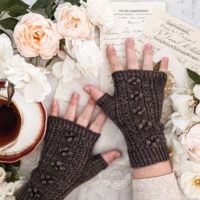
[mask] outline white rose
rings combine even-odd
[[[66,57],[64,61],[65,62],[59,62],[55,63],[52,69],[53,74],[59,79],[63,79],[61,80],[65,83],[70,82],[75,79],[77,79],[81,77],[81,75],[79,71],[76,66],[76,63],[68,57]]]
[[[180,113],[180,114],[183,118],[187,118],[191,117],[194,113],[194,106],[192,105],[194,101],[193,96],[186,94],[181,94],[173,93],[171,96],[171,97],[173,104],[174,110]]]
[[[57,53],[59,49],[59,45],[60,35],[57,33],[56,26],[51,20],[47,19],[46,19],[41,15],[34,13],[29,13],[25,15],[24,15],[21,21],[15,27],[13,36],[19,52],[25,57],[35,57],[40,56],[44,59],[50,59],[57,54]]]
[[[13,51],[10,39],[6,34],[1,34],[0,37],[0,79],[3,78],[4,78],[4,71],[6,66],[5,63],[7,60],[11,59],[13,55]]]
[[[1,167],[0,168],[0,184],[3,183],[3,182],[5,178],[6,174],[5,170]]]
[[[76,63],[78,69],[84,77],[97,77],[99,73],[99,69],[103,62],[103,57],[101,53],[94,40],[87,40],[85,41],[74,41],[73,46],[73,50],[75,57],[77,61],[77,65]]]
[[[171,144],[172,152],[172,156],[173,170],[177,173],[175,174],[179,176],[184,170],[184,163],[186,163],[188,158],[188,156],[186,152],[181,144],[181,142],[177,136],[176,136],[172,139]]]
[[[64,38],[71,39],[81,39],[86,40],[84,39],[89,39],[93,38],[94,34],[94,27],[91,23],[87,14],[85,8],[76,6],[77,5],[70,5],[72,4],[68,2],[58,6],[54,15],[58,23],[57,26],[58,31]]]
[[[51,88],[46,76],[47,71],[43,68],[36,67],[31,64],[25,62],[24,58],[18,55],[15,55],[11,60],[7,61],[7,68],[6,73],[5,73],[8,80],[14,84],[15,84],[16,88],[17,88],[21,89],[25,99],[30,102],[40,102],[44,100],[46,95],[47,95],[51,92]]]
[[[187,118],[183,118],[180,114],[181,113],[176,112],[172,114],[171,117],[172,121],[174,125],[174,127],[180,129],[183,133],[187,127],[192,123],[193,119],[193,118],[192,116]]]
[[[193,87],[193,92],[196,98],[200,100],[200,85],[195,85],[194,89]]]
[[[183,146],[186,150],[189,156],[190,160],[194,161],[195,162],[200,163],[200,131],[200,123],[196,123],[196,124],[191,125],[187,132],[182,135],[182,144]]]
[[[183,173],[180,178],[180,184],[181,188],[185,195],[189,198],[200,198],[200,165],[190,162],[190,170],[188,170]]]
[[[87,11],[91,21],[92,21],[93,24],[99,26],[100,30],[105,33],[108,32],[113,28],[114,24],[114,14],[113,14],[111,6],[109,1],[107,0],[87,0],[87,3],[86,3],[82,1],[80,2],[85,6],[86,6]]]
[[[21,179],[15,182],[11,182],[9,183],[5,182],[1,184],[0,185],[0,199],[6,200],[9,199],[9,200],[11,199],[15,199],[14,194],[17,190],[21,188],[24,182],[24,178],[22,177],[19,178]]]
[[[200,105],[199,103],[195,109],[195,114],[200,116]]]

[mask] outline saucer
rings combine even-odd
[[[23,96],[17,91],[16,91],[13,97],[12,101],[15,105],[19,111],[21,116],[22,121],[19,135],[17,139],[11,143],[5,146],[0,148],[0,162],[15,162],[25,156],[32,152],[39,144],[43,138],[45,134],[46,130],[47,118],[47,114],[45,109],[42,103],[32,103],[26,102]],[[7,96],[7,90],[5,86],[5,82],[0,82],[0,98],[6,98]]]

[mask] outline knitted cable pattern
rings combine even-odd
[[[133,70],[129,70],[125,71],[114,72],[112,75],[114,81],[115,91],[113,97],[108,94],[106,94],[96,102],[121,130],[125,137],[127,143],[130,162],[133,168],[143,167],[154,164],[158,162],[165,161],[169,159],[166,143],[163,131],[164,128],[160,121],[161,119],[162,110],[164,95],[164,90],[167,78],[167,76],[164,72]]]
[[[41,156],[38,167],[33,171],[30,180],[18,194],[16,200],[59,200],[64,199],[64,197],[81,184],[87,181],[99,173],[99,172],[107,167],[107,164],[100,155],[92,156],[92,151],[94,146],[100,135],[74,123],[57,117],[50,116],[48,120],[47,132],[46,134],[44,147]]]

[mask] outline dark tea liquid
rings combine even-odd
[[[21,117],[19,112],[17,108],[14,103],[11,103],[10,109],[5,106],[4,106],[8,100],[0,99],[0,147],[2,147],[16,140],[19,134],[21,126]]]

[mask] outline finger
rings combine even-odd
[[[106,120],[106,116],[104,112],[100,112],[100,113],[96,118],[92,124],[90,125],[89,129],[97,133],[100,133],[104,124]]]
[[[119,60],[118,55],[117,57],[116,51],[113,45],[108,45],[107,48],[107,55],[108,59],[112,72],[123,70],[123,67]]]
[[[167,72],[168,67],[169,63],[169,58],[168,57],[164,57],[161,62],[160,69],[160,71],[165,72]]]
[[[126,47],[127,63],[128,69],[139,69],[139,65],[137,59],[135,48],[135,43],[134,38],[128,38],[126,41]]]
[[[150,44],[146,44],[144,48],[144,59],[143,66],[143,70],[153,70],[153,46]]]
[[[51,113],[52,116],[56,116],[56,118],[59,114],[59,104],[57,100],[54,100],[52,104]]]
[[[80,97],[81,96],[77,93],[73,93],[71,97],[71,99],[68,106],[66,113],[64,118],[70,121],[74,121],[75,120],[76,112],[78,104]]]
[[[96,101],[102,97],[102,96],[106,93],[92,85],[87,85],[84,87],[84,91],[88,93],[92,98],[93,99]]]
[[[93,112],[96,105],[94,100],[91,98],[90,98],[87,104],[84,108],[82,112],[78,118],[77,120],[77,124],[81,125],[82,126],[87,127],[91,118]]]
[[[123,155],[122,154],[120,151],[116,150],[113,150],[109,151],[105,153],[102,154],[102,158],[109,164],[110,164],[115,160],[118,158],[119,158]]]

